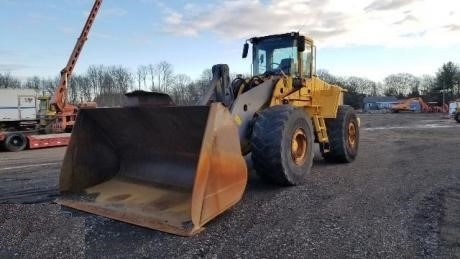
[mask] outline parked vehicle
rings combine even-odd
[[[72,131],[77,115],[78,109],[84,107],[95,107],[96,103],[83,103],[77,106],[69,103],[67,91],[70,78],[74,68],[102,2],[102,0],[96,0],[88,17],[81,33],[70,56],[66,66],[62,69],[59,83],[52,97],[48,96],[39,96],[28,90],[12,89],[2,90],[0,97],[0,144],[9,151],[20,151],[26,148],[38,148],[43,147],[67,145],[70,137],[68,133]]]
[[[63,194],[57,202],[70,207],[139,225],[185,236],[194,235],[203,229],[203,225],[222,213],[240,200],[246,187],[248,173],[243,155],[251,152],[254,167],[260,177],[276,185],[290,186],[303,184],[311,170],[313,159],[313,145],[317,143],[323,156],[327,161],[347,163],[353,161],[357,155],[359,142],[359,122],[353,108],[343,104],[343,95],[346,90],[338,86],[326,83],[316,76],[315,47],[312,39],[293,32],[282,34],[251,38],[254,75],[247,78],[239,77],[230,83],[228,65],[221,64],[212,66],[213,77],[209,89],[198,106],[174,106],[167,98],[150,93],[128,96],[135,99],[125,108],[81,109],[62,167],[60,178],[60,190]],[[243,49],[243,57],[247,57],[249,46],[246,42]],[[162,101],[157,102],[147,101],[149,96],[153,98],[161,97]]]

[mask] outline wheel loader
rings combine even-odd
[[[252,69],[254,75],[249,78],[238,77],[230,82],[228,65],[213,65],[213,77],[208,91],[204,94],[200,104],[196,106],[175,106],[168,95],[142,92],[129,94],[125,108],[101,108],[80,110],[64,160],[60,177],[60,204],[126,222],[179,235],[190,236],[200,232],[205,224],[235,204],[241,199],[246,187],[248,171],[244,156],[250,154],[256,173],[264,180],[274,185],[287,186],[303,184],[311,170],[313,159],[313,145],[317,143],[325,160],[335,162],[352,162],[357,155],[359,140],[359,122],[352,108],[343,104],[344,89],[320,80],[315,73],[315,47],[311,39],[294,32],[248,39],[243,48],[243,58],[247,57],[250,43],[252,46]]]
[[[460,122],[460,107],[457,107],[454,114],[454,118],[459,124]]]

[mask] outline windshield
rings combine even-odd
[[[265,73],[278,73],[282,71],[286,74],[296,73],[294,71],[297,66],[297,49],[295,39],[291,38],[284,37],[282,38],[270,38],[254,43],[253,48],[253,73],[257,75]]]
[[[41,99],[39,103],[39,110],[42,111],[46,111],[47,109],[48,103],[46,99]]]

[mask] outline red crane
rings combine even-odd
[[[66,66],[61,70],[61,74],[59,84],[49,105],[57,112],[55,118],[49,126],[52,132],[59,132],[68,131],[72,129],[75,122],[78,107],[68,103],[68,83],[85,42],[86,42],[90,30],[102,3],[102,0],[95,0],[95,1],[84,26],[80,35],[70,56]],[[89,106],[94,106],[94,104]]]

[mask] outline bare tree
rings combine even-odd
[[[210,69],[204,69],[202,73],[199,80],[196,82],[198,87],[198,94],[200,97],[201,98],[207,90],[209,88],[211,80],[212,80],[212,70]]]
[[[80,91],[78,84],[79,75],[74,75],[70,80],[68,84],[68,99],[70,103],[76,103],[78,100],[78,98]]]
[[[150,75],[151,85],[150,90],[152,91],[156,91],[155,86],[155,82],[154,84],[155,79],[156,69],[154,65],[152,64],[148,64],[147,66],[148,74]]]
[[[141,90],[142,75],[142,71],[140,66],[137,67],[136,76],[137,76],[136,79],[138,86],[138,90]]]
[[[137,76],[138,90],[140,90],[147,87],[146,86],[147,72],[148,71],[146,66],[144,65],[139,65],[137,68],[136,74]],[[143,85],[143,87],[141,86]]]
[[[115,87],[115,91],[113,94],[113,99],[112,106],[117,106],[122,104],[124,99],[124,94],[130,89],[133,82],[132,76],[127,69],[124,68],[120,66],[118,67],[112,67],[110,71],[110,73],[114,81]]]
[[[373,91],[372,96],[378,96],[383,95],[384,90],[382,89],[384,89],[383,84],[382,82],[377,82],[375,86],[375,91]]]
[[[129,89],[132,84],[133,81],[132,76],[129,71],[125,68],[124,68],[120,66],[118,67],[111,67],[110,72],[112,76],[114,79],[116,87],[116,92],[121,93],[126,93]]]
[[[84,75],[73,75],[69,85],[69,101],[72,103],[78,103],[88,101],[92,101],[92,92],[90,79],[88,76]]]
[[[12,76],[10,73],[6,72],[7,73],[0,73],[0,88],[20,88],[21,86],[21,81],[18,79]]]
[[[179,74],[174,77],[172,92],[171,90],[172,97],[176,104],[182,105],[186,104],[190,104],[190,98],[187,93],[187,86],[192,82],[191,78],[187,75],[183,74]]]
[[[41,88],[41,81],[39,77],[38,76],[34,76],[29,78],[28,78],[25,83],[24,87],[29,89],[33,89],[40,90]]]
[[[200,79],[204,81],[211,81],[213,76],[212,71],[210,68],[206,68],[208,69],[204,69],[201,74]]]
[[[45,78],[41,79],[41,84],[42,94],[46,95],[50,95],[54,94],[56,88],[60,80],[58,76],[54,77],[56,78]]]
[[[396,93],[399,97],[403,97],[407,96],[412,92],[414,92],[414,90],[418,91],[419,79],[412,75],[413,74],[405,73],[399,73],[397,74],[392,74],[384,78],[384,82],[386,90],[384,90],[388,93]]]
[[[105,84],[104,86],[104,79],[106,71],[106,67],[102,65],[101,65],[96,66],[92,65],[88,68],[86,76],[90,77],[89,78],[90,84],[89,89],[92,93],[92,97],[94,97],[101,93],[108,91]]]
[[[358,94],[370,95],[374,92],[376,92],[377,85],[374,81],[364,78],[353,76],[349,77],[347,77],[344,81],[344,85],[347,89],[352,90]]]
[[[436,81],[435,77],[430,75],[423,75],[418,79],[419,81],[419,90],[422,95],[424,95],[428,94],[431,90],[431,89],[435,87]]]
[[[319,69],[317,72],[318,77],[325,81],[326,82],[332,84],[337,84],[338,79],[337,78],[337,77],[329,73],[330,72],[324,69]]]
[[[158,87],[160,91],[167,93],[171,83],[172,83],[173,77],[173,68],[171,64],[165,61],[162,61],[156,65],[156,73],[158,77]]]

